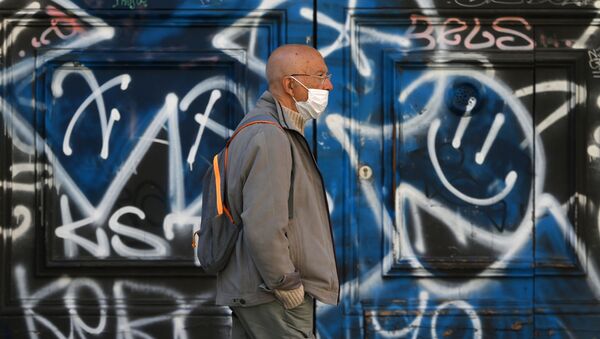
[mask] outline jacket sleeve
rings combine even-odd
[[[273,126],[262,126],[258,132],[253,136],[243,162],[245,175],[242,192],[243,204],[241,216],[244,227],[244,241],[257,268],[268,289],[291,289],[299,287],[301,283],[299,274],[291,261],[286,233],[288,228],[288,200],[289,196],[292,164],[289,140],[282,131]]]

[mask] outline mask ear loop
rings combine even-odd
[[[293,76],[291,75],[287,76],[289,77],[296,81],[297,82],[308,91],[309,91],[309,89],[297,79]],[[295,103],[299,103],[298,102],[292,94],[292,99],[293,99]]]
[[[308,88],[301,82],[293,76],[290,75],[289,77],[293,79],[297,82],[308,91],[310,89]]]

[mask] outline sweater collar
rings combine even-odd
[[[285,116],[290,120],[300,133],[304,135],[304,131],[305,127],[306,124],[309,119],[306,118],[300,113],[281,105],[284,115]]]
[[[265,91],[258,100],[257,105],[266,108],[269,113],[285,128],[297,131],[304,136],[304,131],[292,121],[292,117],[288,114],[284,113],[284,108],[273,96],[269,91]]]

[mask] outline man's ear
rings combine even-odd
[[[286,93],[291,96],[293,96],[293,86],[294,80],[289,77],[283,77],[282,80],[282,87],[285,93]]]

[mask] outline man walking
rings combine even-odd
[[[259,120],[271,121],[277,125],[262,123],[250,125],[239,133],[229,147],[227,182],[227,197],[232,216],[236,224],[242,223],[243,227],[227,267],[217,275],[217,304],[230,306],[233,312],[233,338],[313,338],[314,300],[336,305],[339,300],[339,285],[332,234],[325,192],[321,175],[303,133],[306,122],[319,116],[326,108],[329,91],[333,89],[324,59],[316,49],[302,45],[285,45],[276,49],[269,58],[266,68],[269,90],[260,97],[255,108],[246,115],[240,125]]]

